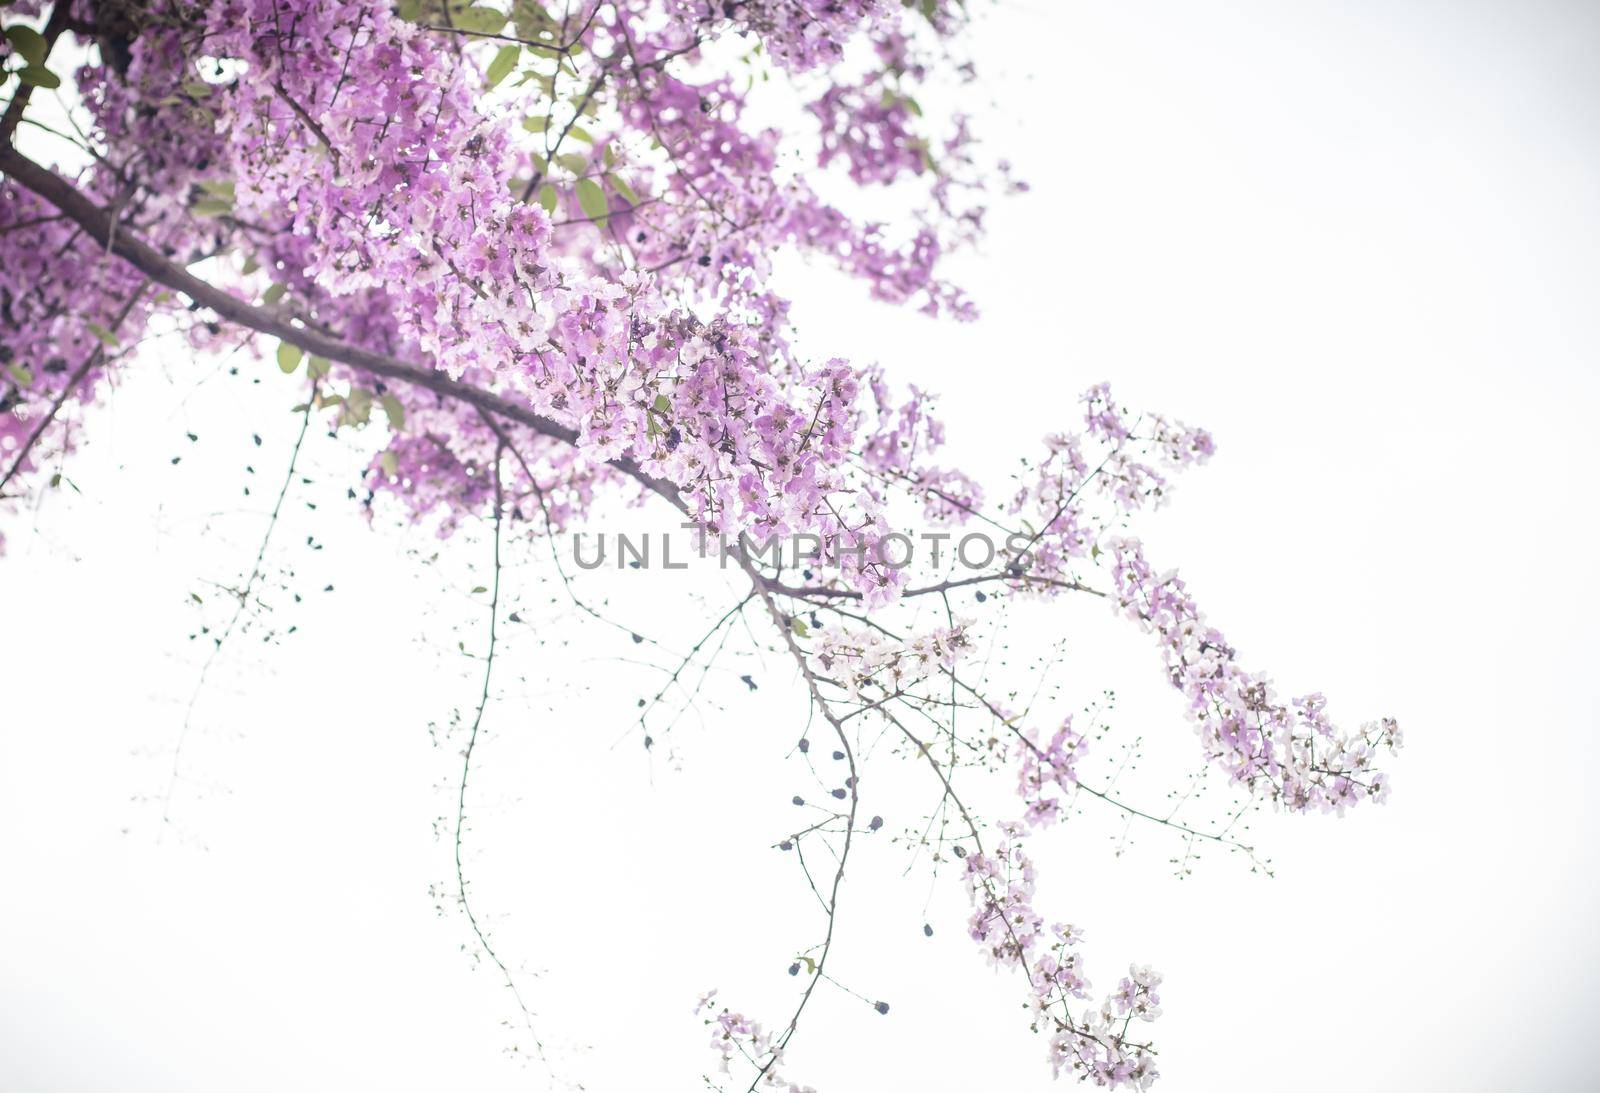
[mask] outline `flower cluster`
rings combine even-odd
[[[913,131],[915,101],[873,81],[858,85],[834,84],[809,107],[820,123],[821,145],[818,163],[824,167],[842,157],[852,181],[862,185],[890,183],[903,173],[917,174],[927,169],[926,141]]]
[[[127,265],[95,249],[78,246],[73,227],[31,194],[13,186],[0,186],[0,243],[19,237],[30,239],[27,248],[8,248],[0,262],[0,448],[0,503],[20,493],[9,480],[30,472],[70,450],[73,440],[70,420],[59,410],[70,401],[88,401],[124,351],[122,345],[136,342],[148,315],[140,300],[147,295],[143,278]],[[0,533],[0,552],[6,541]]]
[[[1099,489],[1112,498],[1118,510],[1129,513],[1148,506],[1157,507],[1166,500],[1168,481],[1157,465],[1144,461],[1152,458],[1174,470],[1207,461],[1216,449],[1210,433],[1152,413],[1129,423],[1127,410],[1114,404],[1108,384],[1102,383],[1090,389],[1083,397],[1087,434],[1110,449],[1096,476]],[[1141,435],[1135,432],[1142,425],[1146,431]]]
[[[969,650],[971,620],[957,619],[952,626],[935,628],[903,641],[874,631],[858,632],[837,628],[824,629],[816,643],[813,655],[823,674],[856,699],[870,686],[886,694],[900,694],[942,668],[949,669]]]
[[[219,274],[280,318],[499,392],[577,436],[577,459],[557,459],[543,436],[517,438],[547,469],[579,479],[567,500],[581,509],[609,462],[628,461],[675,485],[707,525],[732,533],[815,532],[832,541],[871,541],[882,532],[880,484],[852,475],[851,455],[869,442],[855,398],[866,371],[839,360],[808,366],[789,350],[788,303],[767,285],[774,250],[789,245],[833,258],[879,298],[968,315],[971,306],[933,271],[948,247],[971,233],[951,218],[921,217],[908,238],[835,209],[778,164],[782,133],[745,123],[745,91],[698,55],[708,39],[729,30],[760,35],[770,54],[795,70],[836,62],[848,40],[881,38],[885,55],[903,55],[911,14],[887,3],[836,4],[816,15],[790,5],[743,4],[730,21],[722,7],[663,0],[597,7],[584,18],[555,21],[534,4],[514,11],[516,38],[568,42],[592,69],[590,93],[562,92],[563,62],[531,44],[505,58],[435,24],[431,5],[356,0],[233,0],[206,7],[199,24],[150,18],[117,29],[117,64],[90,63],[76,77],[103,156],[86,165],[79,184],[103,203],[126,205],[125,228],[170,255],[236,254]],[[379,392],[355,368],[323,362],[319,400],[342,426],[367,423],[360,406],[387,396],[394,441],[370,469],[372,491],[399,498],[416,518],[482,511],[482,471],[497,443],[473,409],[397,383]],[[71,261],[100,262],[132,278],[7,178],[0,197],[15,212],[0,243],[7,271],[27,269],[52,318],[38,336],[66,342],[60,328],[104,328],[105,308],[72,301]],[[52,392],[36,382],[43,363],[28,349],[8,396],[5,431],[18,451]],[[200,347],[224,347],[228,334],[175,308],[171,296],[143,303],[127,325],[136,331],[153,309],[168,312]],[[894,576],[857,566],[856,586],[880,598],[894,595]],[[474,6],[471,32],[493,34],[507,17]],[[500,81],[544,92],[485,97]],[[64,239],[68,260],[29,270],[60,250]],[[862,150],[888,164],[898,149]]]
[[[801,71],[841,60],[845,47],[864,27],[877,30],[889,25],[900,4],[894,0],[832,0],[825,4],[801,4],[788,0],[748,0],[735,4],[719,0],[673,0],[668,6],[670,16],[676,21],[711,32],[726,19],[738,33],[757,37],[784,68]]]
[[[1153,1052],[1128,1034],[1133,1021],[1151,1022],[1160,1015],[1159,997],[1155,992],[1161,977],[1147,968],[1136,967],[1100,1005],[1079,1009],[1077,1004],[1088,997],[1089,988],[1076,947],[1083,931],[1069,924],[1047,924],[1034,905],[1035,869],[1023,846],[1021,830],[1013,823],[1001,826],[1007,840],[990,853],[976,852],[965,855],[965,883],[973,908],[968,932],[994,966],[1021,970],[1029,984],[1028,1006],[1035,1030],[1050,1036],[1049,1059],[1056,1075],[1066,1070],[1104,1087],[1146,1090],[1157,1076]]]
[[[1024,591],[1049,596],[1085,587],[1079,567],[1108,556],[1115,607],[1154,635],[1210,758],[1240,784],[1294,810],[1342,808],[1389,791],[1374,754],[1400,743],[1392,720],[1343,734],[1328,721],[1320,694],[1282,702],[1203,619],[1176,575],[1153,572],[1125,525],[1171,495],[1171,476],[1213,454],[1207,431],[1120,406],[1103,383],[1082,396],[1082,427],[1054,435],[1004,507],[1020,526],[995,570],[919,588],[883,557],[903,508],[943,527],[982,516],[983,491],[965,472],[935,462],[945,437],[928,392],[895,393],[876,366],[797,351],[788,301],[773,284],[774,257],[783,250],[834,265],[875,299],[961,320],[975,308],[943,274],[948,254],[981,238],[986,194],[1008,169],[984,161],[967,116],[925,117],[918,93],[924,80],[973,78],[947,47],[966,6],[944,0],[616,0],[566,5],[370,0],[228,0],[195,6],[20,1],[4,7],[0,78],[8,93],[0,143],[0,505],[11,506],[73,442],[78,420],[154,322],[210,353],[252,349],[295,376],[295,400],[337,429],[386,426],[384,442],[365,467],[367,511],[391,505],[443,536],[489,511],[538,532],[577,525],[605,493],[665,494],[712,536],[741,543],[807,534],[821,543],[828,572],[798,589],[744,557],[761,601],[798,636],[843,602],[874,613],[904,595]],[[1025,822],[1002,825],[1003,843],[965,855],[971,935],[994,964],[1023,971],[1053,1067],[1105,1086],[1143,1089],[1156,1077],[1152,1051],[1129,1031],[1159,1015],[1158,975],[1137,967],[1095,1006],[1076,947],[1082,932],[1039,915],[1023,831],[1061,818],[1087,747],[1067,719],[1047,739],[983,701],[1011,731]],[[979,703],[975,690],[954,697],[974,623],[944,615],[947,624],[900,639],[870,618],[860,629],[829,623],[795,651],[814,695],[888,699],[940,675],[952,683],[949,759],[918,749],[954,795],[943,762],[958,763],[954,710]],[[766,1088],[808,1093],[779,1075],[793,1020],[779,1037],[725,1007],[707,1019],[721,1061],[753,1060]],[[55,39],[78,39],[68,128],[18,129],[31,93],[66,74]],[[907,214],[878,222],[824,197],[817,173],[833,166],[839,186],[890,187]],[[777,75],[808,107],[788,130],[758,122],[752,88]],[[990,760],[1008,748],[999,738],[967,749]]]
[[[1046,744],[1040,745],[1037,730],[1031,728],[1020,730],[1015,743],[1017,759],[1018,792],[1025,805],[1025,817],[1030,825],[1046,825],[1059,820],[1065,798],[1076,790],[1077,782],[1076,766],[1088,751],[1087,743],[1082,735],[1073,730],[1070,715]]]
[[[736,1057],[752,1063],[760,1070],[759,1085],[783,1093],[817,1093],[813,1087],[800,1085],[784,1078],[778,1068],[783,1060],[783,1046],[757,1022],[741,1013],[723,1007],[704,1019],[711,1032],[710,1048],[719,1057],[719,1071],[725,1075],[731,1073],[731,1065]],[[695,1010],[696,1014],[713,1010],[716,990],[702,996]]]
[[[1292,811],[1341,811],[1364,800],[1384,801],[1389,791],[1388,779],[1373,766],[1378,750],[1398,751],[1401,733],[1392,718],[1366,723],[1355,734],[1339,731],[1326,716],[1324,696],[1315,694],[1281,702],[1269,678],[1240,668],[1235,651],[1220,632],[1209,626],[1175,572],[1158,573],[1148,564],[1138,540],[1120,539],[1110,542],[1115,608],[1157,639],[1171,684],[1188,698],[1188,711],[1208,760],[1219,765],[1234,781]]]
[[[1170,494],[1169,474],[1208,460],[1216,448],[1209,433],[1158,414],[1134,415],[1114,401],[1108,384],[1095,385],[1082,396],[1085,428],[1082,432],[1054,434],[1046,439],[1046,457],[1010,499],[1010,512],[1027,518],[1031,536],[1024,557],[1015,560],[1024,587],[1045,593],[1072,579],[1072,562],[1098,555],[1119,522],[1141,509],[1159,507]]]

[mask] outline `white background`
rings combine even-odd
[[[1124,400],[1210,426],[1221,449],[1140,532],[1244,653],[1292,693],[1323,689],[1343,723],[1392,713],[1408,732],[1391,804],[1345,818],[1262,816],[1249,833],[1276,861],[1272,881],[1218,855],[1176,880],[1170,840],[1089,814],[1038,844],[1046,912],[1084,925],[1090,974],[1109,988],[1130,959],[1162,968],[1166,1014],[1154,1027],[1167,1090],[1589,1089],[1598,1085],[1595,865],[1595,456],[1600,8],[1580,3],[1035,3],[991,13],[978,37],[986,122],[1034,191],[997,207],[985,252],[960,265],[986,316],[963,329],[873,307],[823,272],[789,271],[808,348],[870,360],[946,397],[952,457],[997,484],[1044,432],[1072,425],[1077,391],[1108,378]],[[91,423],[91,442],[65,468],[76,486],[9,520],[0,583],[0,1090],[541,1089],[544,1071],[507,1056],[517,1012],[489,969],[474,969],[434,820],[450,811],[460,738],[449,719],[475,701],[484,620],[482,531],[424,543],[381,516],[370,530],[342,497],[358,466],[345,446],[314,437],[267,567],[270,616],[233,640],[198,693],[176,781],[172,761],[204,653],[194,627],[226,618],[218,589],[249,567],[292,441],[294,392],[272,367],[241,360],[237,378],[158,342]],[[506,597],[527,622],[510,626],[474,783],[469,855],[476,897],[534,1009],[558,1070],[595,1090],[694,1089],[710,1058],[691,1007],[705,988],[777,1025],[793,999],[785,968],[818,926],[793,860],[767,848],[795,822],[790,794],[816,790],[785,756],[801,729],[803,705],[780,661],[731,643],[702,705],[645,757],[632,708],[661,678],[638,661],[665,658],[564,607],[542,548],[513,551]],[[884,752],[868,806],[889,821],[846,885],[835,966],[843,982],[893,1006],[886,1018],[839,991],[823,991],[793,1047],[791,1074],[829,1093],[1027,1091],[1051,1084],[1012,980],[989,972],[961,934],[961,897],[886,837],[916,824],[929,799]],[[1194,741],[1144,639],[1094,606],[1072,604],[1012,617],[1013,668],[1062,635],[1063,701],[1116,687],[1118,732],[1183,767]],[[612,574],[585,587],[614,616],[680,649],[728,600],[717,575]],[[607,526],[662,527],[670,518],[646,509]]]

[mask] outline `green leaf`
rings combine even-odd
[[[308,364],[308,375],[313,379],[319,379],[327,375],[331,368],[331,360],[318,355],[311,355]]]
[[[486,586],[478,585],[473,588],[471,594],[481,594],[487,592],[488,590]]]
[[[598,183],[589,178],[582,178],[577,181],[577,196],[579,204],[585,215],[604,228],[606,224],[608,208],[604,192]]]
[[[547,28],[552,25],[553,21],[543,5],[535,0],[513,0],[511,7],[511,14],[520,35],[526,38],[531,38],[538,34],[548,33]]]
[[[273,283],[265,292],[262,298],[264,303],[269,305],[278,302],[285,294],[287,290],[287,285],[280,283]]]
[[[521,47],[517,45],[507,45],[498,50],[486,71],[487,87],[493,88],[503,81],[515,68],[521,55]]]
[[[567,153],[555,156],[555,162],[576,176],[581,176],[588,170],[589,162],[587,157],[573,153]]]
[[[559,199],[556,189],[551,185],[547,183],[540,187],[538,194],[538,201],[547,213],[554,213],[558,205]]]
[[[573,124],[567,128],[567,133],[580,140],[591,145],[595,143],[595,139],[588,131],[577,125]]]
[[[231,214],[233,210],[233,201],[219,198],[209,197],[197,200],[190,206],[190,211],[197,216],[212,218]]]
[[[34,381],[34,376],[30,368],[18,362],[14,362],[8,366],[7,371],[19,388],[31,388]]]
[[[119,344],[117,337],[106,328],[94,323],[85,323],[85,329],[105,345],[114,347]]]
[[[397,474],[398,470],[398,456],[392,451],[385,451],[380,456],[379,461],[379,465],[384,474],[388,476],[393,476]]]
[[[340,422],[364,425],[368,423],[373,402],[372,392],[359,388],[353,388],[344,399],[344,408],[340,417]]]
[[[298,368],[303,356],[303,352],[300,347],[287,342],[280,342],[276,355],[277,362],[280,370],[287,374],[291,374]]]
[[[479,6],[472,6],[454,14],[451,18],[451,23],[456,29],[475,34],[494,34],[499,32],[507,21],[507,17],[502,13],[490,8]]]
[[[21,25],[15,25],[6,29],[4,35],[18,53],[32,66],[42,66],[48,54],[48,45],[42,35],[32,28]]]
[[[791,628],[796,635],[803,638],[808,636],[809,630],[806,624],[798,618],[793,618],[791,621]]]
[[[609,173],[606,178],[614,190],[632,206],[636,206],[641,203],[635,191],[619,176]]]
[[[33,86],[54,89],[60,87],[60,80],[58,76],[46,68],[38,65],[31,65],[18,71],[17,76],[23,83]]]
[[[394,395],[385,394],[380,397],[379,401],[389,421],[391,428],[395,431],[402,431],[405,425],[405,416],[404,407]]]
[[[653,403],[653,409],[659,413],[667,413],[671,408],[671,402],[665,394],[658,394]]]
[[[541,115],[525,118],[521,124],[524,129],[531,133],[540,133],[546,131],[548,127],[549,117]]]

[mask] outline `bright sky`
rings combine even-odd
[[[1600,1086],[1596,853],[1595,545],[1593,417],[1600,404],[1594,269],[1600,238],[1600,8],[1573,2],[1033,3],[1005,3],[981,35],[992,127],[1034,192],[996,207],[989,244],[960,268],[986,315],[963,329],[882,310],[823,273],[789,271],[808,348],[869,360],[946,397],[952,457],[997,484],[1040,435],[1071,424],[1077,391],[1108,378],[1125,400],[1211,427],[1220,451],[1141,532],[1153,557],[1180,567],[1215,624],[1289,692],[1324,690],[1341,722],[1396,715],[1408,734],[1390,805],[1344,818],[1262,816],[1250,832],[1278,869],[1270,881],[1219,855],[1176,880],[1171,839],[1090,813],[1038,843],[1045,908],[1086,928],[1089,974],[1105,988],[1135,959],[1167,973],[1156,1036],[1168,1091],[1581,1089]],[[219,590],[249,567],[288,456],[296,395],[270,365],[227,370],[158,341],[94,420],[64,489],[9,525],[0,578],[0,937],[0,1090],[540,1090],[544,1072],[508,1054],[518,1013],[490,970],[473,966],[467,928],[450,899],[450,844],[433,827],[453,806],[462,713],[475,701],[483,634],[486,539],[477,528],[442,543],[359,517],[342,497],[359,464],[346,446],[314,436],[268,560],[268,618],[232,640],[197,692],[204,645],[188,636],[227,617]],[[790,672],[734,635],[692,711],[648,759],[638,746],[635,701],[659,687],[661,654],[570,609],[543,548],[516,552],[505,576],[511,623],[474,780],[469,859],[475,894],[563,1072],[596,1091],[693,1088],[711,1060],[692,1005],[704,989],[778,1024],[793,1002],[787,966],[819,925],[799,871],[768,846],[790,829],[806,772],[785,758],[805,718]],[[1041,1091],[1052,1085],[1014,980],[990,972],[964,936],[961,893],[886,838],[866,844],[842,902],[836,972],[853,989],[893,1005],[883,1018],[841,991],[823,992],[791,1050],[790,1072],[826,1093]],[[1092,603],[1014,615],[1013,668],[1058,639],[1064,703],[1116,688],[1118,736],[1143,739],[1154,800],[1193,759],[1195,742],[1145,640]],[[619,620],[680,650],[729,603],[730,585],[705,571],[585,576],[584,595]],[[931,796],[887,751],[873,760],[885,837],[919,824]],[[671,526],[650,509],[608,516],[609,529]]]

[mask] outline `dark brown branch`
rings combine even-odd
[[[182,294],[229,321],[296,346],[305,351],[378,376],[418,386],[519,423],[540,434],[576,446],[577,431],[486,389],[459,381],[438,370],[354,346],[326,333],[300,326],[202,280],[125,229],[118,231],[110,213],[59,176],[7,145],[0,147],[0,171],[53,205],[82,228],[87,235],[165,287]],[[674,485],[650,475],[628,458],[611,460],[609,465],[670,500],[680,510],[686,508]]]

